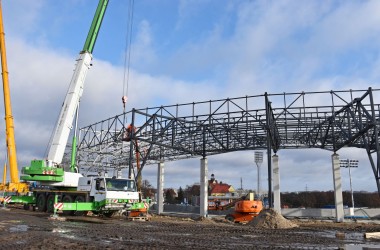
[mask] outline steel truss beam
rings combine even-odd
[[[379,125],[380,104],[375,104],[374,95],[380,100],[380,90],[370,88],[366,90],[358,90],[267,94],[261,95],[173,105],[142,109],[134,109],[128,112],[88,126],[81,129],[78,150],[79,165],[94,168],[112,168],[116,169],[129,168],[129,174],[139,175],[145,165],[159,162],[206,156],[241,150],[262,150],[266,149],[275,153],[281,149],[310,148],[320,148],[336,152],[343,147],[354,147],[366,149],[380,194],[380,152],[378,135]],[[136,155],[140,156],[142,164],[137,173],[133,165],[136,161]],[[128,128],[129,124],[134,128],[131,132]]]

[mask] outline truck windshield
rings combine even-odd
[[[107,191],[135,191],[135,184],[134,180],[122,179],[118,179],[106,178],[106,185]]]

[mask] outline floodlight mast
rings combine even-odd
[[[352,208],[354,212],[354,203],[353,190],[352,186],[351,171],[351,167],[358,167],[358,160],[345,159],[341,159],[340,162],[340,167],[348,168],[349,170],[349,172],[350,188],[351,194]]]
[[[257,166],[257,194],[259,198],[260,196],[260,167],[263,161],[263,152],[260,151],[256,151],[255,154],[255,162]]]

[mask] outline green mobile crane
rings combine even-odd
[[[87,72],[91,65],[93,50],[106,9],[108,4],[108,0],[99,0],[95,15],[92,22],[86,41],[77,61],[76,67],[70,83],[69,89],[66,95],[55,130],[52,141],[50,145],[47,159],[41,160],[33,160],[30,166],[23,167],[21,179],[38,183],[37,187],[33,188],[31,196],[24,196],[12,197],[12,201],[35,205],[39,211],[45,211],[52,212],[55,204],[59,203],[63,205],[60,209],[69,213],[77,212],[77,214],[83,211],[90,211],[102,213],[106,215],[111,215],[115,212],[121,209],[139,209],[145,206],[139,201],[140,196],[136,189],[135,181],[131,179],[126,179],[110,178],[103,176],[83,176],[75,166],[75,158],[76,138],[74,134],[72,149],[72,159],[70,170],[66,172],[62,165],[62,161],[65,149],[82,93]]]

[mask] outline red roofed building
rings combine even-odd
[[[215,178],[213,173],[211,176],[211,178],[208,182],[208,186],[209,196],[230,196],[227,194],[231,194],[236,191],[235,190],[232,185],[226,184],[227,183],[218,182]]]
[[[213,185],[212,184],[212,189],[210,191],[210,195],[213,196],[226,196],[226,194],[233,193],[235,191],[233,187],[230,185],[222,183],[217,183]]]
[[[233,186],[226,183],[219,182],[215,179],[214,174],[213,175],[212,173],[211,178],[208,182],[208,193],[209,197],[208,206],[209,210],[217,210],[239,198],[236,194]]]

